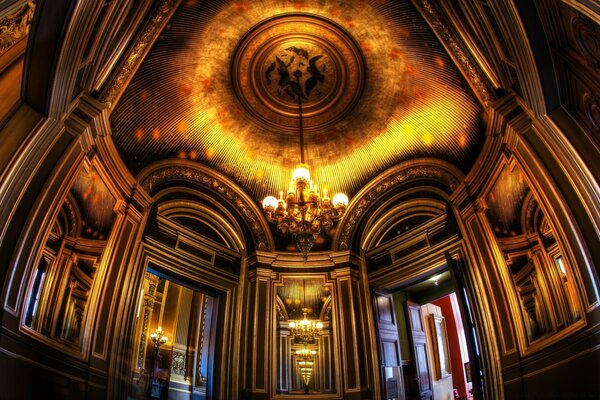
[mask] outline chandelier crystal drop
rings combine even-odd
[[[314,184],[311,179],[309,166],[305,163],[304,154],[304,143],[302,117],[302,99],[303,95],[300,83],[301,71],[297,69],[294,73],[297,85],[293,86],[296,95],[298,99],[300,144],[300,154],[301,162],[293,172],[291,181],[287,192],[279,191],[279,198],[268,196],[264,199],[262,204],[268,221],[276,224],[279,231],[284,235],[288,233],[292,233],[298,248],[306,259],[319,233],[329,233],[335,222],[341,218],[346,210],[349,200],[345,194],[338,193],[330,199],[327,189],[319,190],[318,185]]]

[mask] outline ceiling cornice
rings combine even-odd
[[[491,102],[496,99],[495,90],[493,84],[489,81],[476,61],[450,23],[445,15],[435,4],[428,0],[412,0],[412,2],[432,29],[469,84],[476,94],[483,105],[489,107]]]
[[[110,109],[113,109],[122,94],[154,43],[181,2],[181,0],[163,0],[152,16],[145,25],[140,34],[125,57],[123,63],[119,65],[117,70],[113,77],[104,87],[99,96],[100,101],[109,105]]]

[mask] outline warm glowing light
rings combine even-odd
[[[310,350],[306,348],[302,348],[304,349],[296,350],[296,354],[299,355],[305,356],[310,355],[316,355],[318,351],[314,350]]]
[[[288,325],[290,329],[290,334],[294,339],[295,343],[303,343],[306,345],[310,343],[315,343],[316,338],[319,334],[319,330],[323,329],[323,324],[319,321],[309,320],[307,317],[308,308],[303,308],[303,319],[296,321],[290,321]]]
[[[348,196],[343,193],[338,193],[333,197],[332,204],[336,207],[340,205],[344,206],[344,207],[348,205],[349,201]]]
[[[307,181],[311,180],[310,179],[310,173],[307,165],[301,164],[296,167],[296,168],[293,172],[292,177],[294,181],[298,181],[300,179]]]
[[[157,347],[157,348],[161,345],[166,343],[168,339],[167,336],[165,336],[161,326],[158,326],[157,330],[154,332],[150,334],[150,337]]]
[[[424,133],[423,140],[424,144],[429,145],[431,145],[433,142],[433,138],[431,134],[430,133],[426,133],[425,135]]]
[[[278,204],[278,199],[273,196],[267,196],[263,201],[262,206],[263,204],[263,209],[267,209],[267,207],[272,207],[273,209],[277,208]]]
[[[422,63],[433,64],[431,79],[423,82],[402,74],[408,60],[405,56],[407,48],[401,44],[411,37],[410,24],[390,24],[374,2],[361,2],[361,14],[352,13],[352,7],[340,7],[318,2],[303,2],[309,12],[331,19],[338,24],[353,28],[351,32],[357,42],[370,49],[368,56],[381,79],[391,90],[404,93],[406,100],[402,102],[383,96],[374,99],[385,103],[374,110],[373,119],[390,121],[387,125],[365,123],[348,126],[346,130],[334,133],[339,139],[334,157],[309,158],[311,179],[319,171],[319,182],[331,184],[330,197],[338,190],[348,193],[369,177],[381,173],[381,167],[395,164],[423,151],[424,145],[435,150],[447,149],[458,159],[473,146],[480,109],[476,102],[452,81],[445,82],[437,89],[441,68],[448,61],[420,48],[419,53],[425,61],[413,63],[414,72],[421,72]],[[189,99],[199,112],[188,120],[191,141],[202,139],[202,143],[189,143],[198,148],[214,148],[203,155],[219,170],[228,168],[226,172],[246,186],[253,187],[257,199],[284,189],[287,195],[290,175],[280,173],[286,166],[275,150],[275,142],[267,139],[263,130],[241,118],[233,117],[235,106],[225,101],[222,96],[230,82],[222,73],[222,66],[230,62],[222,48],[234,48],[239,38],[255,24],[273,13],[293,12],[295,2],[261,2],[265,7],[250,7],[251,16],[237,10],[235,4],[254,4],[248,0],[240,0],[222,8],[218,16],[207,25],[206,30],[215,34],[199,38],[194,50],[195,54],[212,55],[203,62],[196,63],[197,70],[191,72],[195,85]],[[238,164],[235,160],[250,147],[260,149],[252,159]],[[416,99],[411,89],[420,86],[427,98]],[[256,176],[259,171],[264,171],[264,185],[256,185]],[[231,126],[221,124],[225,116],[224,107],[232,121]],[[423,130],[432,134],[430,144],[424,143]],[[394,60],[394,66],[388,68],[383,61]],[[464,125],[465,141],[460,140],[459,134]],[[225,28],[221,22],[225,20],[231,22]],[[371,32],[377,32],[377,40],[373,39]],[[382,127],[376,131],[370,132],[375,127]],[[248,85],[254,83],[240,80]],[[216,34],[220,40],[213,40]]]
[[[177,125],[177,130],[179,133],[183,133],[188,127],[188,125],[186,121],[182,120],[183,121],[179,121]]]

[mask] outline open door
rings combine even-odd
[[[422,320],[421,305],[408,301],[406,303],[409,323],[409,331],[412,347],[413,365],[409,374],[411,381],[409,386],[411,393],[407,398],[411,399],[432,400],[432,388],[427,349],[425,327]]]
[[[379,290],[374,290],[373,300],[377,321],[379,350],[383,396],[387,400],[404,400],[405,398],[398,330],[396,317],[394,311],[393,299],[391,293],[386,292]]]

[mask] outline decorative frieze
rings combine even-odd
[[[339,233],[334,242],[334,248],[337,250],[348,250],[350,247],[350,241],[357,227],[360,220],[366,213],[367,209],[394,189],[408,182],[421,179],[426,179],[439,182],[443,184],[452,192],[458,186],[460,182],[457,177],[445,169],[432,165],[417,165],[400,169],[396,172],[388,175],[379,182],[372,186],[364,193],[362,193],[360,199],[349,208],[345,217],[338,228]]]
[[[152,17],[126,57],[123,65],[121,69],[118,73],[100,94],[99,100],[104,103],[109,103],[111,108],[124,90],[133,75],[143,60],[166,23],[174,11],[180,0],[164,0],[158,8],[154,16]]]
[[[182,351],[178,349],[173,349],[172,355],[171,366],[171,372],[176,375],[185,376],[186,372],[186,355],[185,351]]]
[[[268,250],[273,247],[270,244],[268,230],[264,222],[264,218],[256,206],[253,206],[250,199],[244,197],[228,182],[204,171],[199,167],[195,167],[184,165],[173,165],[163,167],[152,172],[142,180],[141,186],[150,194],[158,187],[167,182],[182,181],[193,182],[215,193],[235,207],[244,220],[251,231],[255,244],[257,250]]]
[[[482,75],[479,69],[468,54],[463,45],[449,29],[444,18],[429,0],[417,0],[417,2],[430,25],[448,50],[450,51],[452,56],[468,79],[480,98],[486,106],[493,100],[495,96],[488,88],[488,82]]]

